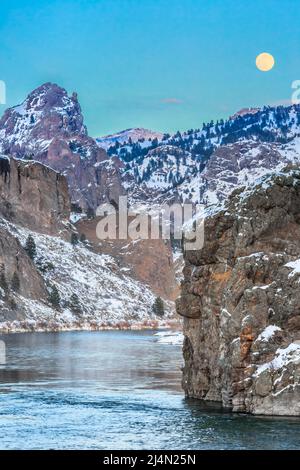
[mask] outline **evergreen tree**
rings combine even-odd
[[[87,217],[88,219],[92,219],[95,218],[95,210],[94,212],[93,208],[89,207],[87,210]]]
[[[81,313],[82,309],[80,304],[78,295],[75,293],[73,293],[70,298],[69,301],[69,305],[71,310],[75,313]]]
[[[72,141],[70,142],[69,143],[69,147],[72,152],[76,152],[77,148],[76,142]]]
[[[36,255],[36,245],[33,237],[31,236],[33,235],[28,235],[25,246],[25,250],[26,250],[29,256],[33,261]]]
[[[9,306],[10,304],[11,309],[16,309],[17,307],[17,305],[13,297],[11,297],[7,300],[9,301]]]
[[[152,141],[152,145],[151,146],[152,148],[156,148],[158,145],[158,139],[156,138],[155,137]]]
[[[59,292],[56,286],[54,284],[51,288],[48,299],[49,301],[55,309],[59,309],[60,305],[60,301],[61,301]]]
[[[74,247],[75,246],[77,245],[79,241],[78,239],[78,235],[76,233],[72,233],[71,238],[71,243]]]
[[[86,236],[83,232],[80,236],[80,239],[81,243],[85,243],[86,241]]]
[[[81,214],[82,212],[82,208],[76,203],[71,203],[71,211],[76,213]]]
[[[14,272],[11,282],[11,287],[13,291],[18,292],[19,292],[20,288],[20,280],[18,275],[17,272]]]
[[[163,317],[165,312],[164,309],[164,303],[160,296],[155,299],[155,301],[152,308],[154,313],[159,316],[162,317]]]
[[[4,290],[5,294],[8,290],[9,289],[8,286],[5,275],[5,270],[3,265],[1,265],[0,268],[0,288],[2,288]]]
[[[115,155],[116,153],[116,147],[114,146],[112,146],[108,148],[107,153],[109,156]]]

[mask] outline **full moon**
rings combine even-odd
[[[272,69],[275,63],[274,57],[270,54],[265,52],[263,52],[256,57],[256,64],[257,68],[261,71],[266,72]]]

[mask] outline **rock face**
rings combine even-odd
[[[37,267],[28,255],[13,229],[13,225],[8,226],[8,221],[35,231],[47,234],[60,234],[62,238],[70,239],[70,232],[68,228],[70,212],[70,201],[65,177],[38,162],[17,160],[0,155],[0,291],[0,322],[7,321],[15,321],[24,319],[24,307],[23,300],[32,301],[46,302],[48,295],[46,283]],[[14,277],[18,279],[16,287],[12,286]]]
[[[17,238],[0,226],[0,272],[1,276],[4,276],[7,283],[9,285],[14,275],[18,276],[20,282],[20,286],[18,290],[22,296],[33,299],[46,300],[47,294],[44,281],[31,260]],[[14,319],[19,315],[20,319],[22,314],[19,310],[15,302],[11,303],[12,297],[7,297],[6,308],[1,300],[5,293],[2,286],[0,286],[0,323],[4,318],[7,319],[9,318]]]
[[[107,186],[116,186],[110,193],[117,193],[122,192],[121,184],[118,178],[118,168],[109,161],[106,152],[97,145],[95,140],[88,136],[87,130],[83,122],[83,118],[76,93],[69,97],[66,90],[53,83],[46,83],[28,95],[22,104],[6,110],[0,121],[0,150],[6,155],[25,159],[30,157],[47,165],[65,175],[68,181],[72,201],[84,208],[90,207],[95,209],[99,203],[107,200]]]
[[[70,213],[70,202],[67,184],[65,177],[45,166],[39,163],[31,161],[22,161],[0,156],[0,215],[13,222],[37,231],[43,233],[56,234],[66,228],[64,225],[69,221]]]
[[[260,183],[234,192],[226,204],[208,217],[205,222],[205,243],[201,251],[189,251],[185,253],[184,280],[182,284],[182,293],[177,302],[178,313],[184,316],[184,357],[183,386],[187,396],[207,400],[216,400],[234,411],[273,415],[300,415],[300,296],[299,292],[300,270],[300,170],[289,169],[269,177],[264,177]]]

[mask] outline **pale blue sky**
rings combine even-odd
[[[46,81],[53,81],[71,91],[78,91],[90,135],[97,136],[131,127],[140,126],[165,131],[182,130],[199,126],[205,121],[228,116],[242,107],[274,103],[291,98],[291,81],[300,79],[300,9],[298,0],[113,0],[1,0],[0,23],[1,50],[0,57],[0,79],[5,81],[7,86],[7,105],[11,106],[21,101],[32,89]],[[276,61],[275,69],[267,73],[259,72],[255,66],[255,56],[262,51],[272,52]],[[0,105],[0,113],[6,107]]]

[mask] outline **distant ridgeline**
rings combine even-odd
[[[234,189],[234,185],[245,184],[246,176],[241,178],[237,176],[243,168],[251,169],[258,168],[255,177],[281,163],[281,158],[279,154],[274,158],[274,145],[278,149],[282,146],[286,145],[300,135],[300,104],[287,107],[282,106],[274,107],[266,107],[259,109],[244,109],[225,121],[221,119],[216,122],[204,123],[200,129],[191,129],[182,133],[178,132],[172,136],[165,134],[160,138],[141,138],[136,141],[131,139],[121,142],[113,142],[107,151],[110,156],[120,158],[124,163],[124,167],[121,171],[123,180],[127,183],[127,187],[135,199],[141,196],[142,190],[147,191],[147,198],[175,196],[178,200],[190,200],[211,203],[221,199],[225,193]],[[212,184],[212,176],[216,177],[216,173],[226,175],[227,180],[221,189],[217,178]],[[261,154],[260,143],[265,146],[276,161],[271,161],[266,153]],[[248,150],[239,147],[245,143],[256,147],[256,151],[249,149],[249,155],[243,154]],[[229,147],[237,144],[236,152],[238,156],[233,157]],[[230,154],[215,156],[217,152],[227,148]],[[251,162],[251,150],[259,155]],[[213,174],[207,169],[213,166]],[[291,153],[287,150],[286,161]],[[211,186],[207,188],[207,181],[211,182]],[[235,165],[238,160],[242,166]]]
[[[264,142],[275,142],[286,143],[295,136],[300,134],[300,105],[295,105],[288,107],[281,106],[275,107],[267,107],[247,112],[241,115],[238,113],[225,121],[222,119],[215,122],[203,123],[202,128],[192,129],[182,133],[178,132],[172,136],[165,134],[160,142],[157,138],[146,140],[141,138],[138,142],[132,142],[130,138],[128,142],[121,143],[117,142],[108,149],[108,155],[117,155],[125,162],[134,162],[141,163],[142,159],[150,151],[160,146],[169,145],[178,147],[190,153],[196,161],[206,162],[215,149],[220,146],[236,142],[242,139],[252,139]]]

